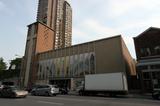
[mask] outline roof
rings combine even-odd
[[[160,32],[160,28],[154,27],[149,27],[149,28],[137,36],[133,38],[135,39],[138,38],[146,34],[148,34],[156,32]]]
[[[70,5],[71,4],[71,0],[64,0]]]
[[[109,37],[96,40],[91,41],[78,44],[71,45],[71,46],[57,49],[56,50],[68,48],[82,45],[92,43],[101,41],[106,40],[108,40],[116,38],[121,38],[123,36],[119,35],[117,35]]]
[[[101,41],[113,39],[118,38],[122,38],[122,36],[120,35],[117,35],[113,36],[105,38],[100,39],[87,42],[78,44],[72,45],[68,47],[61,48],[57,49],[44,52],[40,53],[41,54],[53,51],[62,50],[63,49],[70,48],[82,45],[87,44],[93,43]]]
[[[54,30],[54,29],[51,28],[45,24],[39,21],[37,21],[32,23],[26,26],[29,27],[35,24],[39,24],[38,23],[43,25],[51,30],[55,31]]]

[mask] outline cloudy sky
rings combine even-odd
[[[131,54],[135,58],[134,44],[132,38],[136,36],[151,26],[156,27],[160,27],[160,0],[72,0],[71,3],[73,11],[73,40],[72,38],[73,44],[77,44],[94,40],[108,37],[121,34],[122,35]],[[24,54],[27,31],[27,25],[35,21],[36,19],[37,8],[38,4],[38,0],[0,0],[0,38],[0,57],[4,58],[6,62],[18,56],[16,55],[23,56]]]

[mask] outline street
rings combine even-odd
[[[100,97],[85,97],[79,96],[63,95],[59,95],[55,97],[51,97],[35,96],[29,96],[26,98],[13,99],[11,98],[0,98],[0,106],[158,106],[160,105],[160,101],[150,99],[134,98],[118,98]]]

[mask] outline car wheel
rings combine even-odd
[[[0,92],[0,97],[2,97],[2,94]]]
[[[24,98],[28,97],[26,96],[26,95],[22,97]]]
[[[50,96],[52,95],[48,92],[46,92],[45,94],[46,96]]]
[[[36,96],[36,93],[34,92],[32,92],[31,95]]]
[[[13,92],[10,96],[11,98],[15,98],[16,96],[15,92],[14,94]]]

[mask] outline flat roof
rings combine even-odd
[[[107,40],[115,38],[121,37],[121,35],[117,35],[115,36],[109,37],[96,40],[91,41],[78,44],[72,45],[68,47],[64,47],[67,48],[73,47],[86,44],[90,43],[97,42],[105,40]],[[63,49],[65,48],[61,48],[59,49]],[[57,48],[56,50],[58,50]]]
[[[39,23],[43,25],[51,30],[56,31],[45,24],[39,21],[37,21],[31,24],[27,25],[27,27],[31,27],[29,26]]]

